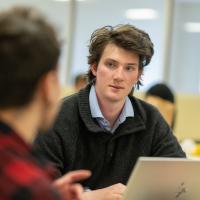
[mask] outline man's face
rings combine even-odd
[[[43,94],[42,99],[43,97],[43,113],[42,113],[40,129],[45,131],[49,129],[52,125],[57,115],[60,108],[60,104],[61,88],[57,70],[56,70],[48,73],[43,81],[41,88],[42,88]]]
[[[93,65],[91,69],[94,76],[96,76],[96,81],[95,86],[98,97],[100,101],[104,101],[115,102],[124,101],[126,96],[128,95],[132,88],[138,81],[141,73],[139,70],[139,57],[138,55],[119,47],[114,44],[108,44],[105,48],[103,52],[102,56],[97,66]]]

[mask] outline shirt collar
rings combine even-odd
[[[104,118],[99,106],[97,98],[95,89],[94,85],[92,85],[90,90],[89,97],[89,103],[92,117],[95,118]]]
[[[12,128],[10,127],[6,124],[1,121],[0,122],[0,132],[4,133],[5,134],[9,134],[14,130],[10,129]]]
[[[31,146],[25,142],[21,136],[13,129],[12,128],[12,127],[2,121],[0,121],[0,134],[6,135],[7,136],[11,138],[13,139],[11,140],[13,140],[20,145],[21,151],[22,153],[22,151],[25,152],[30,152],[31,150]]]

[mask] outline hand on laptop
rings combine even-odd
[[[113,185],[105,188],[91,191],[87,192],[84,192],[83,196],[83,200],[95,200],[93,199],[98,200],[119,200],[121,199],[124,192],[126,188],[126,186],[120,183]]]
[[[82,199],[83,191],[83,187],[79,184],[74,182],[76,182],[87,178],[91,175],[90,171],[86,170],[77,170],[68,173],[60,178],[59,178],[53,182],[53,186],[57,188],[57,189],[61,194],[63,198],[64,196],[66,200],[70,199],[77,200],[82,200],[83,198]]]

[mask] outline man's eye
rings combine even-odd
[[[107,62],[107,66],[110,68],[113,68],[115,66],[114,63],[109,62],[108,64]]]
[[[127,66],[126,69],[128,71],[133,71],[134,69],[134,67],[132,66]]]

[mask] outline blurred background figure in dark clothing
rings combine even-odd
[[[176,107],[175,96],[173,91],[167,84],[163,83],[157,83],[151,87],[146,91],[145,98],[146,101],[155,106],[156,106],[163,116],[167,122],[171,127],[173,130],[175,123],[176,111]]]

